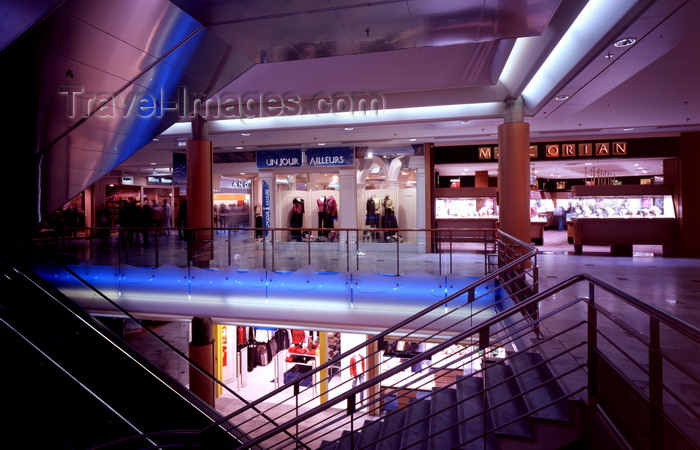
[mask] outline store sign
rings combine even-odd
[[[579,143],[558,144],[545,144],[544,148],[546,158],[592,157],[623,156],[627,156],[627,142],[623,141],[617,142]],[[478,147],[478,160],[489,160],[498,159],[499,155],[499,150],[497,146],[489,146],[485,147]],[[538,158],[538,145],[530,145],[529,150],[530,158]]]
[[[262,181],[262,210],[263,228],[269,228],[271,225],[271,194],[269,185],[266,181]],[[268,233],[266,229],[264,233],[266,237]]]
[[[332,147],[334,148],[299,149],[264,151],[258,151],[256,155],[257,163],[257,168],[268,168],[299,167],[303,166],[314,167],[349,166],[354,165],[354,147]]]
[[[335,148],[311,149],[305,150],[306,162],[308,166],[341,166],[354,165],[354,148],[350,147],[337,147]]]
[[[295,149],[293,150],[270,150],[258,151],[256,155],[257,163],[257,168],[272,168],[295,167],[300,167],[302,164],[302,149]]]
[[[122,176],[121,179],[121,184],[124,185],[133,185],[134,183],[134,177],[132,176]]]
[[[163,176],[148,176],[147,179],[147,184],[152,185],[172,185],[173,183],[172,178],[168,176],[169,177]]]

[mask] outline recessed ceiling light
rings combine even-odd
[[[324,146],[327,144],[325,143],[318,143],[319,146]]]
[[[555,100],[560,101],[562,101],[566,100],[570,98],[569,95],[560,95],[555,97]]]
[[[409,141],[412,142],[416,141],[418,139],[414,138],[410,138]]]
[[[352,127],[345,127],[344,130],[347,131],[351,131],[355,129]]]
[[[152,165],[156,165],[158,163],[154,162],[149,163]]]
[[[459,123],[464,124],[469,124],[470,122],[470,120],[463,120]]]
[[[243,136],[250,136],[250,133],[245,132],[240,134]]]
[[[636,43],[637,39],[633,37],[629,37],[627,38],[623,38],[615,42],[614,45],[616,47],[625,47],[630,46]]]
[[[159,139],[157,138],[153,138],[153,141],[159,141]]]
[[[237,150],[242,150],[243,148],[242,146],[238,146],[234,148]]]

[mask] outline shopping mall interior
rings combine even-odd
[[[427,446],[532,447],[697,448],[700,441],[700,309],[700,253],[697,170],[700,166],[700,93],[694,75],[700,71],[700,0],[391,0],[339,1],[97,0],[10,1],[0,7],[6,17],[0,36],[8,173],[2,180],[6,212],[0,216],[0,260],[3,274],[2,327],[16,363],[2,381],[17,388],[7,403],[18,412],[6,429],[22,440],[33,435],[46,446],[118,448],[118,444],[163,445],[167,439],[213,446],[358,448]],[[37,392],[57,402],[76,401],[96,409],[53,422],[36,414]],[[545,358],[523,370],[518,356]],[[500,386],[516,385],[518,392],[506,400]],[[69,418],[96,431],[82,435]],[[94,341],[84,345],[77,338],[88,333]],[[124,376],[140,381],[119,387]],[[115,333],[115,344],[97,345]]]

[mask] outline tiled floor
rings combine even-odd
[[[545,231],[544,245],[539,247],[538,259],[540,287],[542,291],[580,273],[589,273],[650,305],[656,306],[696,327],[700,327],[700,259],[662,257],[660,247],[652,246],[635,247],[633,257],[610,256],[608,247],[586,246],[582,255],[573,255],[573,246],[566,242],[565,232]],[[239,388],[237,380],[228,380],[231,388],[247,399],[255,399],[274,388],[274,372],[271,366],[255,369],[245,388]],[[674,336],[668,332],[663,338],[671,341],[670,349],[678,358],[691,364],[696,373],[700,373],[700,349],[674,345]],[[581,284],[561,294],[556,295],[541,305],[542,314],[552,310],[575,296],[588,296],[588,285]],[[640,314],[621,306],[612,306],[613,310],[640,333],[648,333],[648,322]],[[188,328],[181,323],[158,328],[158,332],[179,346],[186,345]],[[697,385],[687,383],[683,398],[700,411],[700,393]],[[240,403],[227,393],[217,399],[217,408],[225,414],[235,410]],[[581,310],[574,309],[565,313],[547,326],[565,325],[568,321],[580,320]],[[462,257],[465,264],[480,263],[483,258],[467,251]],[[414,257],[419,264],[426,264],[426,255]],[[614,331],[622,337],[626,332]],[[402,263],[408,263],[412,258],[406,258]],[[185,370],[176,365],[173,370]]]

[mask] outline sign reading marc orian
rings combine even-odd
[[[529,150],[531,159],[541,157],[539,149],[542,148],[544,153],[544,157],[549,158],[597,157],[616,156],[627,156],[627,142],[623,141],[615,142],[578,143],[560,144],[544,144],[543,148],[538,145],[530,145]],[[499,155],[499,150],[498,146],[478,147],[478,160],[485,160],[498,159]]]

